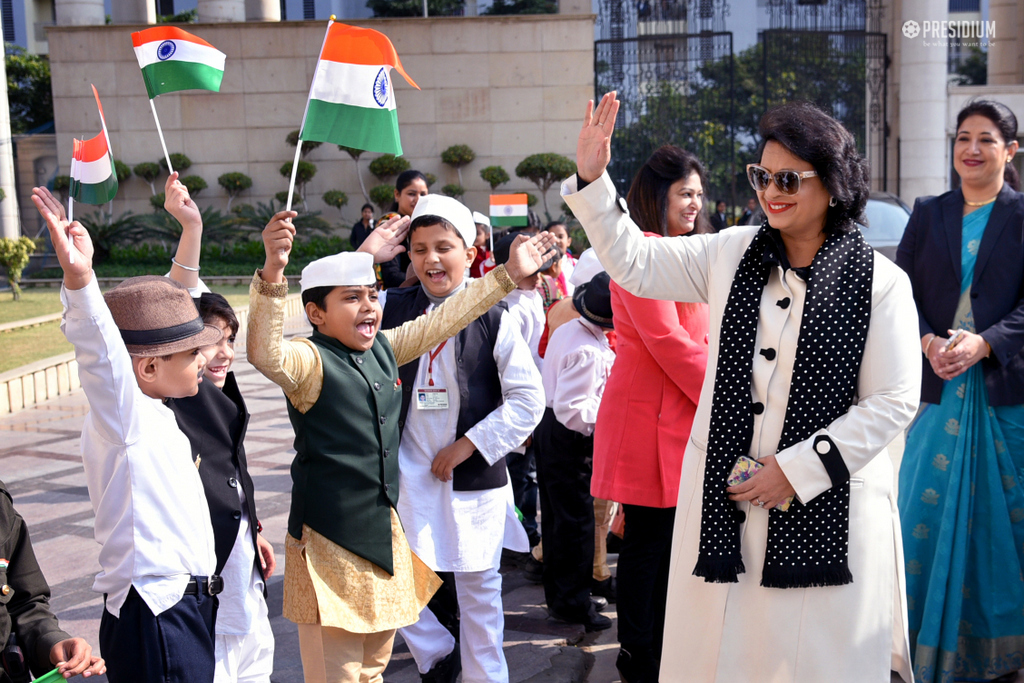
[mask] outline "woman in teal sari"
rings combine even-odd
[[[897,263],[910,275],[919,311],[923,357],[922,409],[909,431],[899,477],[899,506],[904,543],[909,625],[915,680],[925,683],[963,681],[1012,681],[1024,666],[1024,354],[1024,196],[1014,190],[1017,178],[1011,162],[1017,150],[1015,116],[1001,103],[971,102],[958,116],[953,162],[961,180],[961,189],[917,202],[897,255]]]

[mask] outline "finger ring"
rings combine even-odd
[[[765,502],[763,501],[759,501],[758,504],[759,507],[763,509],[765,506]]]

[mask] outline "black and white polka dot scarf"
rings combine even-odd
[[[870,316],[873,252],[858,231],[829,235],[811,264],[789,399],[779,451],[807,439],[847,412],[854,402]],[[740,550],[740,526],[745,516],[727,496],[726,480],[738,456],[750,454],[755,412],[763,410],[751,397],[752,368],[762,292],[775,262],[765,258],[766,251],[774,248],[770,227],[763,225],[746,251],[736,272],[722,321],[705,469],[699,557],[693,573],[709,582],[734,583],[745,569]],[[830,476],[834,486],[805,505],[795,499],[787,512],[771,509],[761,586],[783,588],[842,585],[853,581],[847,562],[849,515],[849,473],[834,443],[824,434],[815,437],[813,446]]]

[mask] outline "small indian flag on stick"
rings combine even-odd
[[[419,88],[403,69],[399,58],[390,40],[378,31],[332,22],[329,26],[314,75],[301,128],[300,140],[326,142],[368,151],[401,155],[402,151],[390,71],[396,69],[412,87]]]
[[[225,67],[225,55],[207,42],[177,27],[160,26],[132,34],[133,47],[140,66],[149,98],[153,99],[159,95],[182,90],[197,89],[219,91]]]
[[[529,225],[528,214],[528,196],[525,192],[516,194],[490,195],[490,216],[493,227],[520,227]]]
[[[110,148],[102,107],[94,85],[93,90],[98,106],[102,129],[100,133],[93,138],[85,141],[73,139],[73,155],[70,174],[71,180],[69,196],[78,202],[95,205],[103,204],[112,201],[117,192],[118,182],[113,158]]]

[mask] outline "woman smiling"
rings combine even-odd
[[[833,119],[809,104],[788,104],[768,112],[761,121],[762,154],[748,175],[768,218],[765,224],[679,239],[646,238],[619,204],[606,170],[618,104],[610,92],[595,110],[589,105],[577,149],[578,176],[565,181],[561,190],[613,280],[635,296],[708,303],[710,319],[709,365],[683,460],[673,537],[660,682],[700,683],[837,681],[843,683],[888,682],[891,667],[911,681],[903,595],[899,521],[894,513],[893,468],[885,446],[907,426],[916,411],[920,381],[911,290],[906,275],[867,245],[856,226],[869,194],[867,164],[857,152],[854,137]],[[742,455],[753,476],[730,486]]]

